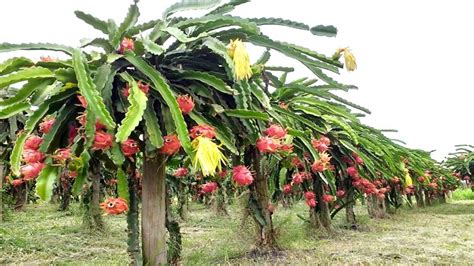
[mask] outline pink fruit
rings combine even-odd
[[[343,198],[345,195],[345,191],[343,190],[337,190],[336,193],[336,197],[339,198]]]
[[[317,203],[317,201],[313,198],[311,199],[306,199],[306,204],[311,208],[312,208],[316,207]]]
[[[356,176],[358,173],[358,171],[356,167],[354,166],[350,166],[352,167],[348,167],[346,170],[348,175],[352,177]]]
[[[41,137],[35,135],[31,135],[25,142],[24,148],[26,149],[37,150],[38,150],[43,140]]]
[[[211,126],[205,124],[201,124],[201,125],[194,126],[190,131],[190,135],[193,140],[199,136],[210,138],[212,139],[213,138],[216,136],[215,129]]]
[[[38,150],[26,149],[24,149],[22,153],[23,160],[27,163],[29,163],[40,162],[44,160],[44,154]]]
[[[106,150],[112,147],[113,141],[113,136],[110,134],[101,130],[97,130],[95,135],[94,142],[92,148],[92,150]]]
[[[311,191],[306,191],[304,195],[307,200],[309,199],[313,199],[315,198],[315,194]]]
[[[250,185],[253,181],[253,177],[251,173],[247,167],[243,165],[233,166],[233,179],[238,185],[243,186]]]
[[[127,156],[132,156],[138,152],[140,151],[140,146],[139,148],[138,142],[133,139],[129,138],[121,144],[121,148],[124,155]]]
[[[314,162],[311,167],[313,172],[317,173],[318,172],[322,172],[327,169],[326,168],[325,164],[322,162],[320,161],[322,160],[318,160]]]
[[[70,158],[71,158],[72,154],[72,150],[69,148],[64,148],[56,150],[54,155],[53,156],[53,157],[55,160],[63,163]]]
[[[133,51],[135,48],[133,39],[127,38],[123,38],[121,42],[120,41],[119,53],[122,54],[126,51]]]
[[[174,174],[174,176],[178,177],[182,177],[187,175],[189,172],[189,170],[188,169],[184,167],[181,167],[177,169],[176,170]]]
[[[178,95],[176,99],[178,103],[180,109],[183,114],[189,114],[193,109],[195,105],[193,99],[188,95]]]
[[[204,194],[212,193],[217,190],[218,186],[219,185],[215,182],[209,182],[202,185],[201,186],[201,193]]]
[[[273,138],[280,139],[285,137],[287,133],[286,129],[278,125],[274,124],[273,124],[264,131],[263,133],[267,136],[271,138]]]
[[[304,174],[300,173],[295,173],[294,175],[293,173],[292,179],[293,183],[299,185],[297,184],[301,184],[303,182],[304,178]]]
[[[256,143],[256,146],[259,151],[263,153],[276,153],[281,146],[279,140],[273,138],[267,137],[262,137],[258,139]]]
[[[39,174],[41,171],[45,166],[45,164],[40,162],[34,162],[36,163],[32,163],[24,165],[20,168],[21,175],[22,175],[24,180],[27,181],[35,179]]]
[[[172,155],[179,151],[180,147],[181,149],[181,144],[177,136],[175,135],[168,135],[164,137],[164,143],[161,149],[160,150],[161,153],[168,155]]]
[[[283,193],[286,194],[290,194],[292,191],[292,186],[289,184],[287,184],[283,186]]]
[[[50,117],[43,120],[44,121],[39,124],[39,131],[44,134],[46,134],[50,131],[52,127],[55,122],[55,118],[54,117]]]
[[[325,194],[322,196],[322,200],[327,203],[330,202],[334,201],[334,197],[331,195]]]

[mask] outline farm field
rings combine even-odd
[[[234,265],[471,264],[474,257],[474,151],[469,117],[472,100],[469,71],[474,53],[458,53],[459,45],[474,46],[463,39],[470,28],[468,8],[445,1],[427,7],[409,2],[365,4],[368,8],[330,1],[315,4],[308,1],[266,1],[232,0],[115,1],[112,6],[106,1],[65,1],[44,0],[26,7],[18,1],[5,2],[0,48],[0,265]],[[20,14],[29,20],[18,20]]]
[[[302,202],[289,209],[278,207],[274,217],[280,251],[252,253],[254,240],[252,232],[253,225],[250,219],[242,227],[240,207],[233,205],[229,208],[229,216],[218,215],[212,210],[202,205],[192,204],[188,221],[182,223],[183,249],[182,265],[235,264],[271,264],[275,263],[292,264],[325,263],[431,263],[464,264],[472,262],[474,241],[474,200],[451,200],[446,204],[414,209],[404,209],[386,219],[374,220],[368,218],[365,206],[357,206],[356,211],[361,225],[357,231],[346,229],[342,214],[335,217],[333,234],[311,231],[296,214],[307,215],[307,208]],[[91,233],[81,227],[81,219],[79,205],[73,204],[68,212],[58,212],[56,204],[42,204],[40,205],[28,205],[25,211],[17,212],[6,221],[0,230],[0,264],[66,264],[127,265],[128,259],[126,251],[126,221],[123,216],[105,216],[106,230],[102,233]]]

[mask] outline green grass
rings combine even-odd
[[[254,253],[254,226],[251,218],[243,222],[240,208],[236,206],[229,208],[229,216],[217,215],[213,210],[197,204],[192,204],[188,220],[181,223],[183,236],[183,265],[235,264],[245,265],[266,264],[295,264],[299,265],[325,263],[352,264],[377,264],[388,263],[411,264],[418,263],[469,264],[474,256],[474,201],[454,201],[446,204],[417,209],[405,209],[387,219],[375,220],[367,218],[365,206],[358,206],[356,210],[360,227],[358,231],[346,230],[343,214],[336,216],[334,223],[334,231],[330,234],[311,229],[297,214],[307,217],[307,208],[302,202],[289,209],[279,206],[274,213],[274,221],[278,236],[279,251],[264,253]],[[0,264],[64,264],[127,265],[128,259],[126,252],[126,222],[123,216],[109,216],[103,217],[108,227],[104,233],[90,233],[82,228],[80,210],[75,204],[70,212],[57,212],[57,206],[50,204],[27,206],[24,212],[13,213],[9,220],[0,225]]]
[[[464,189],[459,189],[455,191],[454,191],[452,196],[454,200],[474,200],[474,191],[470,188],[462,188]]]

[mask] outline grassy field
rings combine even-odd
[[[335,231],[331,234],[317,232],[309,228],[297,215],[307,216],[307,207],[303,204],[298,204],[291,209],[277,208],[274,218],[278,234],[280,250],[269,253],[253,253],[253,226],[250,219],[242,224],[241,213],[238,207],[230,207],[229,216],[220,216],[211,210],[201,205],[193,205],[188,221],[182,223],[183,241],[183,265],[221,264],[264,264],[282,263],[286,264],[347,263],[355,264],[360,263],[439,263],[462,264],[472,263],[474,256],[474,200],[458,200],[447,204],[418,209],[404,209],[387,219],[379,220],[370,220],[363,205],[356,209],[361,226],[358,231],[346,230],[342,216],[335,217]],[[126,250],[126,222],[123,216],[104,216],[107,226],[105,233],[93,233],[85,231],[81,226],[80,208],[75,204],[69,212],[57,212],[57,206],[50,204],[27,206],[26,211],[11,214],[8,221],[0,225],[0,264],[71,264],[126,265],[128,261]]]

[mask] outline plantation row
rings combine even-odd
[[[228,15],[235,7],[249,1],[235,0],[222,4],[218,0],[196,1],[187,0],[170,6],[160,19],[137,25],[139,11],[136,3],[132,4],[123,22],[105,21],[79,11],[76,16],[104,34],[103,38],[90,39],[78,49],[57,44],[0,44],[0,52],[23,50],[59,51],[67,55],[67,60],[43,57],[38,62],[22,57],[14,57],[0,64],[0,132],[2,163],[0,171],[5,180],[4,191],[15,198],[15,208],[20,208],[31,199],[49,201],[53,197],[61,201],[61,210],[66,210],[71,199],[80,200],[85,208],[84,221],[90,228],[102,228],[102,214],[126,214],[128,225],[128,250],[132,263],[156,264],[179,261],[181,237],[178,220],[171,214],[174,208],[185,220],[187,203],[191,200],[210,205],[210,199],[224,215],[228,204],[243,194],[247,199],[247,212],[253,219],[257,228],[256,243],[259,248],[272,248],[277,244],[271,217],[277,204],[289,207],[294,201],[304,200],[308,206],[308,219],[316,230],[331,230],[331,218],[341,210],[345,211],[348,223],[357,229],[357,222],[353,209],[356,199],[366,200],[370,215],[375,218],[382,218],[388,210],[407,204],[422,206],[444,201],[449,191],[456,189],[462,178],[471,178],[473,154],[460,156],[456,154],[444,165],[437,163],[427,152],[407,148],[384,136],[383,131],[362,124],[359,118],[369,111],[336,95],[334,91],[346,91],[356,87],[339,83],[327,73],[335,75],[345,67],[348,72],[357,68],[354,56],[348,48],[338,49],[329,57],[304,47],[271,39],[261,32],[260,26],[276,25],[308,31],[316,36],[333,37],[337,31],[333,26],[314,26],[277,18],[244,18]],[[286,76],[295,69],[285,66],[273,66],[268,63],[274,51],[300,62],[315,75],[290,81]],[[208,10],[206,15],[193,18],[175,16],[180,12],[195,9]],[[260,58],[251,61],[245,45],[265,48]],[[141,227],[138,220],[141,209]]]

